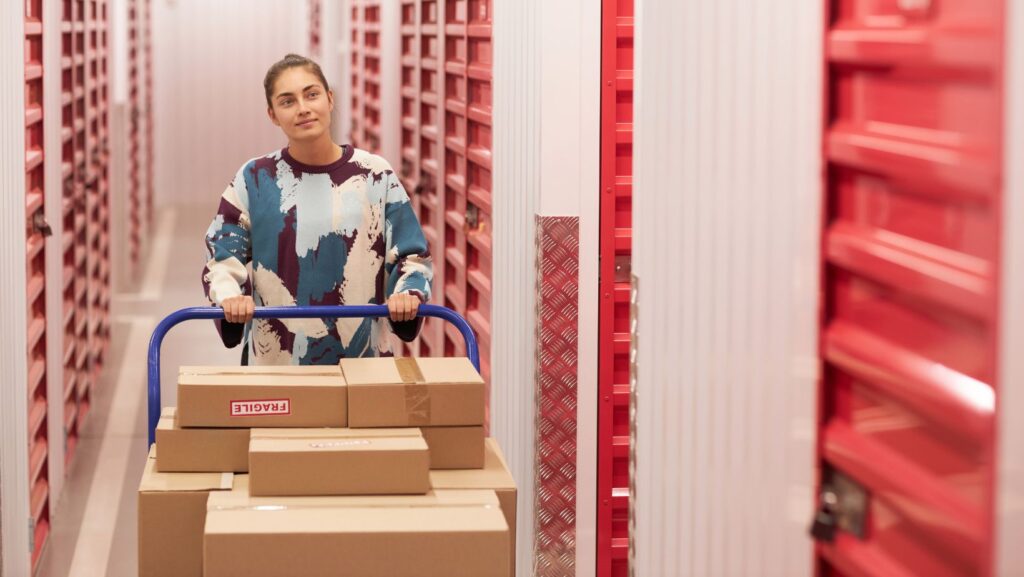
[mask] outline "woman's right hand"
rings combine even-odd
[[[225,318],[228,322],[244,324],[250,321],[253,317],[255,308],[252,296],[240,295],[238,296],[224,299],[221,304],[225,314]]]

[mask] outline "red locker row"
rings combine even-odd
[[[50,471],[54,443],[63,448],[65,472],[73,462],[82,424],[90,411],[94,390],[109,345],[112,272],[111,260],[110,7],[109,0],[62,0],[59,26],[44,26],[42,0],[28,0],[25,5],[26,58],[25,63],[27,312],[30,509],[33,526],[32,563],[35,567],[49,535],[51,510]],[[129,253],[133,268],[139,263],[141,238],[137,225],[149,220],[153,187],[139,183],[137,166],[152,163],[152,141],[139,142],[133,122],[131,153],[133,195],[127,208],[132,216]],[[46,220],[46,168],[53,163],[59,164],[60,237],[47,240],[53,232]],[[130,0],[130,36],[135,43],[141,29],[148,38],[148,0]],[[59,44],[59,83],[47,85],[43,57],[45,43]],[[57,402],[63,405],[63,439],[48,438],[50,407]],[[59,123],[59,158],[45,157],[44,135],[51,123]],[[44,90],[60,90],[59,119],[44,113]],[[47,251],[59,251],[62,274],[55,278],[47,276]],[[62,350],[48,350],[46,332],[60,326]],[[149,75],[148,39],[139,53],[132,48],[131,68],[135,71],[140,55],[145,54],[147,82]],[[62,296],[60,310],[47,310],[45,295],[54,290]],[[48,397],[47,386],[55,378],[62,383],[60,399]],[[48,360],[58,356],[62,373],[50,375]],[[50,37],[43,30],[58,30],[57,37]],[[133,96],[138,78],[131,78]]]
[[[454,309],[467,318],[480,340],[482,374],[490,381],[491,235],[491,78],[491,0],[401,0],[400,107],[400,112],[401,124],[401,159],[391,159],[412,199],[434,258],[434,302]],[[381,150],[381,37],[381,2],[377,0],[352,0],[351,5],[352,143],[375,153]],[[462,338],[451,327],[428,320],[417,353],[424,356],[462,354]]]

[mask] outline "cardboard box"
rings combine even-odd
[[[484,424],[484,381],[466,358],[361,358],[341,360],[340,365],[349,389],[349,427],[396,427],[477,426]]]
[[[204,577],[343,577],[508,577],[509,531],[493,491],[448,491],[444,495],[348,497],[251,497],[236,491],[210,496],[204,540]]]
[[[179,374],[178,393],[178,422],[180,427],[347,427],[347,394],[344,380],[337,366],[286,366],[258,367],[182,367]]]
[[[251,495],[257,496],[426,494],[429,490],[429,450],[419,429],[253,429],[249,450]]]
[[[485,437],[483,426],[477,427],[423,427],[421,431],[430,451],[430,469],[483,469],[485,456],[484,441]]]
[[[140,577],[203,577],[203,537],[208,495],[212,492],[229,492],[235,488],[233,473],[160,473],[155,470],[156,459],[152,449],[139,485],[138,502],[138,557]]]
[[[494,490],[498,498],[507,523],[511,527],[510,536],[510,549],[511,575],[515,575],[515,549],[517,504],[517,490],[514,478],[508,468],[497,440],[493,438],[486,438],[485,464],[483,470],[459,470],[431,471],[430,478],[434,493],[443,494],[453,490]]]
[[[156,470],[160,472],[247,472],[250,429],[205,428],[182,428],[177,424],[176,407],[165,407],[156,428],[156,442],[159,449],[156,460]]]

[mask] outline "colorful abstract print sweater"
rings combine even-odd
[[[294,160],[285,149],[246,162],[222,195],[218,212],[206,235],[208,259],[202,278],[207,296],[214,305],[241,294],[253,294],[256,306],[384,304],[389,295],[406,292],[417,295],[423,303],[429,299],[433,268],[426,241],[407,194],[388,163],[380,157],[346,145],[339,160],[327,166],[309,166]],[[420,322],[392,324],[386,319],[254,319],[245,332],[251,365],[334,364],[341,358],[390,355],[392,328],[406,341],[414,337]],[[225,344],[232,346],[241,338],[240,325],[223,322],[219,324]]]

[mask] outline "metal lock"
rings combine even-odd
[[[860,539],[864,539],[868,501],[867,491],[863,486],[844,474],[834,471],[827,476],[819,496],[819,505],[809,532],[817,540],[830,543],[834,540],[836,529],[840,529]]]
[[[32,226],[35,232],[41,234],[44,238],[52,236],[53,233],[52,228],[48,223],[45,217],[44,210],[40,209],[34,213],[32,220]]]

